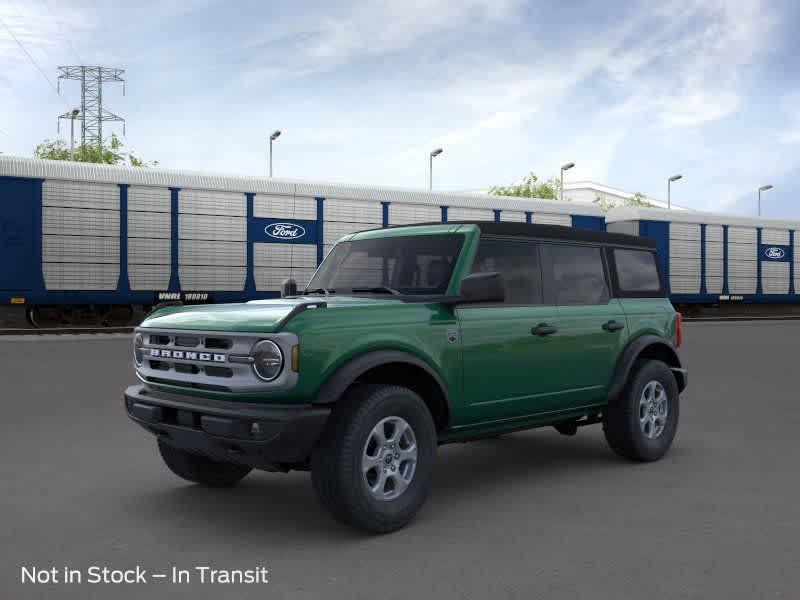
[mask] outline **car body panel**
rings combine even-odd
[[[563,384],[553,372],[562,357],[557,336],[534,336],[530,330],[540,324],[554,323],[558,316],[556,307],[552,306],[462,306],[457,309],[461,331],[461,342],[463,354],[463,392],[461,396],[465,420],[455,423],[461,425],[467,422],[485,422],[550,410],[560,405]]]
[[[557,318],[555,322],[558,332],[551,337],[558,342],[556,348],[561,358],[553,367],[552,377],[568,383],[565,390],[561,408],[590,404],[604,400],[617,361],[629,338],[628,327],[613,331],[608,331],[602,327],[609,322],[625,323],[625,314],[619,300],[612,297],[605,305],[591,305],[559,306]]]
[[[440,432],[440,439],[445,441],[562,420],[594,412],[606,402],[613,377],[627,344],[646,333],[672,342],[675,332],[675,313],[667,298],[611,298],[605,305],[555,306],[466,305],[447,299],[457,297],[461,279],[470,273],[482,231],[476,224],[445,224],[399,227],[349,234],[343,241],[364,239],[449,233],[466,237],[444,297],[438,300],[375,294],[351,295],[317,294],[236,304],[161,308],[142,323],[142,330],[194,330],[264,334],[265,339],[278,328],[298,336],[299,375],[297,384],[289,390],[237,393],[160,384],[148,384],[163,391],[245,403],[299,405],[315,401],[324,383],[351,361],[374,352],[394,351],[421,361],[439,381],[450,404],[448,427]],[[531,330],[544,324],[558,329],[553,335],[535,335]],[[602,326],[610,321],[626,325],[611,332]],[[297,313],[296,308],[312,302],[316,305]]]

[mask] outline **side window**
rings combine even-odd
[[[537,244],[533,242],[481,238],[479,248],[474,260],[472,273],[493,272],[498,272],[502,274],[506,288],[506,304],[528,305],[533,304],[542,304],[542,281]]]
[[[636,292],[640,293],[651,292],[659,295],[662,287],[657,267],[654,253],[649,251],[622,249],[614,249],[613,253],[619,289],[624,292]]]
[[[610,296],[600,248],[578,245],[544,244],[542,248],[542,258],[549,275],[548,295],[557,305],[574,305],[607,304]]]

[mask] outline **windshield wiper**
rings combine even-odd
[[[304,295],[309,294],[319,294],[321,293],[327,296],[327,295],[334,294],[335,290],[322,287],[318,288],[312,289],[306,289],[303,293]]]
[[[375,287],[353,288],[351,291],[354,293],[362,292],[363,293],[388,293],[394,295],[400,295],[401,292],[393,288],[386,286],[373,286]]]

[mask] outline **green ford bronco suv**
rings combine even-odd
[[[125,407],[130,418],[157,436],[159,451],[169,469],[186,480],[213,486],[232,486],[255,468],[269,471],[310,470],[314,488],[323,503],[339,521],[377,533],[401,528],[413,517],[431,491],[437,445],[548,425],[570,436],[581,426],[601,422],[611,450],[628,459],[653,462],[668,450],[677,430],[680,393],[688,382],[675,349],[682,340],[681,320],[668,301],[653,244],[644,238],[557,226],[483,222],[427,224],[366,231],[346,236],[331,250],[302,294],[291,279],[284,283],[283,298],[225,305],[165,307],[152,313],[134,333],[135,372],[142,383],[125,390]]]

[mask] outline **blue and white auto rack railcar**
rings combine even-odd
[[[594,205],[480,195],[445,193],[126,167],[0,156],[0,254],[0,304],[25,304],[33,321],[44,310],[66,323],[78,307],[84,313],[107,314],[110,307],[150,306],[165,300],[229,302],[277,296],[283,280],[291,276],[302,285],[310,279],[319,262],[337,240],[348,233],[376,227],[428,221],[471,220],[526,221],[604,230],[603,213]]]
[[[800,299],[800,291],[796,279],[800,263],[800,222],[768,218],[637,207],[611,209],[606,216],[608,231],[647,236],[655,240],[661,259],[661,265],[673,304],[680,305],[700,304],[706,305],[730,302],[757,303],[797,303]]]

